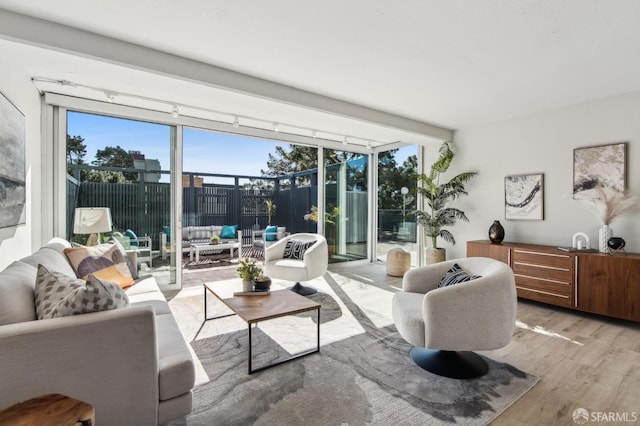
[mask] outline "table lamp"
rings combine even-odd
[[[112,223],[110,209],[103,207],[95,207],[91,208],[75,208],[74,227],[74,233],[77,234],[90,234],[86,244],[90,246],[98,244],[100,240],[100,233],[105,232],[110,232],[112,229]]]

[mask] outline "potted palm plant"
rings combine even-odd
[[[277,207],[273,202],[272,200],[265,200],[265,205],[267,210],[268,218],[268,226],[272,226],[272,216],[275,212]]]
[[[415,212],[416,221],[423,227],[425,238],[430,241],[431,245],[426,254],[427,264],[435,263],[446,260],[446,249],[438,247],[437,242],[438,237],[454,245],[455,239],[449,230],[444,228],[453,226],[458,220],[469,221],[464,212],[456,208],[448,206],[449,202],[468,193],[465,189],[465,183],[475,176],[478,172],[464,172],[455,176],[444,183],[440,182],[441,175],[447,171],[455,155],[446,141],[439,149],[439,158],[432,164],[428,175],[422,174],[417,175],[419,184],[415,191],[423,198],[428,210]]]

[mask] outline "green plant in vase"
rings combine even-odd
[[[337,242],[336,233],[337,235],[337,225],[340,212],[338,207],[330,205],[324,215],[324,221],[326,229],[325,234],[329,248],[329,253],[334,255]],[[318,224],[318,207],[314,205],[311,207],[311,211],[303,216],[305,220],[310,220]]]
[[[468,218],[463,211],[453,207],[449,207],[449,203],[455,199],[468,194],[465,188],[465,183],[475,176],[478,172],[464,172],[455,176],[445,183],[440,183],[441,174],[447,171],[455,155],[446,141],[439,149],[440,156],[431,166],[429,175],[422,174],[416,175],[420,184],[415,191],[422,196],[428,209],[423,211],[417,210],[414,214],[418,223],[422,225],[426,239],[430,240],[431,246],[427,252],[427,263],[435,263],[446,259],[446,250],[437,246],[437,241],[438,236],[455,246],[455,239],[450,231],[444,228],[454,226],[457,220],[468,221]]]
[[[256,280],[262,273],[262,269],[258,265],[255,260],[249,258],[245,258],[240,260],[239,265],[237,271],[243,283],[243,291],[248,292],[253,290],[253,286]]]

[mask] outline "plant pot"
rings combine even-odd
[[[243,288],[243,292],[249,292],[253,291],[254,282],[252,281],[244,281],[243,279],[242,284]]]
[[[270,289],[271,283],[271,279],[268,278],[264,280],[255,280],[254,285],[254,289],[257,291],[267,291]]]
[[[427,265],[438,263],[446,260],[446,249],[440,248],[431,248],[426,250],[426,261]]]

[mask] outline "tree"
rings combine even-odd
[[[132,156],[120,146],[113,147],[108,146],[101,150],[97,150],[95,159],[91,164],[98,166],[107,167],[134,168],[134,161]],[[138,182],[138,173],[130,173],[123,173],[125,181],[134,182]],[[113,181],[114,177],[111,177],[109,181]]]
[[[317,148],[303,146],[289,145],[289,151],[287,151],[281,146],[276,146],[276,150],[275,154],[269,154],[269,158],[267,161],[267,170],[261,170],[261,175],[275,177],[280,176],[284,176],[307,170],[315,169],[318,167],[317,160]]]
[[[68,164],[84,164],[84,158],[86,154],[86,144],[84,144],[84,138],[80,136],[71,136],[67,134],[67,138],[66,155]]]
[[[86,154],[86,144],[83,143],[85,139],[80,136],[71,136],[67,134],[66,139],[66,152],[67,164],[84,164],[84,158]],[[66,172],[70,175],[75,176],[74,168],[68,167]]]

